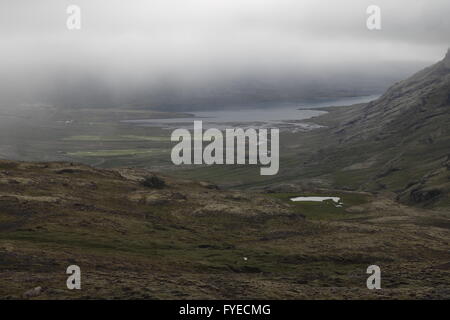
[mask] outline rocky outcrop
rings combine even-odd
[[[444,57],[444,61],[443,61],[445,66],[448,68],[450,68],[450,48],[449,48],[445,58]]]
[[[28,299],[33,298],[39,296],[42,292],[42,287],[36,287],[27,291],[23,294],[23,298]]]

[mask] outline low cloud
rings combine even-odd
[[[77,105],[142,104],[156,105],[165,103],[176,95],[179,99],[172,99],[174,104],[207,96],[227,96],[227,90],[234,94],[241,88],[245,91],[251,91],[252,85],[263,91],[280,90],[293,80],[299,85],[292,87],[293,92],[318,84],[330,85],[344,79],[341,85],[348,88],[357,83],[365,82],[374,90],[411,72],[441,58],[449,45],[448,39],[450,3],[446,0],[386,1],[346,0],[342,1],[250,0],[136,0],[129,2],[114,0],[46,0],[34,1],[17,0],[0,3],[0,49],[2,53],[0,64],[2,105],[39,100],[55,104]],[[69,32],[66,27],[66,8],[73,3],[82,8],[82,30]],[[372,4],[380,5],[382,12],[382,31],[369,31],[366,27],[366,8]],[[355,90],[363,90],[362,86],[355,85]],[[286,90],[285,98],[291,98],[290,93]]]

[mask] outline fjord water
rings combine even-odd
[[[377,99],[379,95],[371,95],[369,96],[364,96],[314,101],[303,103],[263,104],[250,107],[246,106],[241,108],[229,108],[220,110],[192,112],[192,116],[180,118],[127,120],[123,122],[141,125],[156,126],[185,123],[191,123],[195,120],[201,120],[205,123],[215,124],[234,123],[273,123],[289,121],[297,121],[309,119],[326,113],[326,111],[316,110],[309,110],[333,106],[344,106],[368,102]]]

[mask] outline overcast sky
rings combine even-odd
[[[412,68],[424,66],[442,58],[450,44],[450,1],[446,0],[326,0],[111,0],[0,0],[0,81],[3,87],[0,93],[4,96],[21,96],[25,99],[37,99],[42,92],[50,93],[55,87],[68,91],[76,82],[77,94],[83,95],[83,87],[79,82],[93,84],[104,90],[119,92],[132,91],[137,88],[155,88],[164,79],[176,80],[181,87],[207,83],[223,79],[237,79],[248,76],[281,77],[287,74],[303,77],[320,74],[324,76],[343,72],[363,74],[367,77],[382,77],[384,73],[399,71],[385,66],[406,65]],[[382,31],[369,31],[366,27],[366,9],[371,4],[381,7]],[[78,31],[66,30],[67,5],[76,4],[81,8],[82,29]]]

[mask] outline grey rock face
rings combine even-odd
[[[449,48],[445,58],[444,59],[444,63],[446,67],[450,69],[450,48]]]

